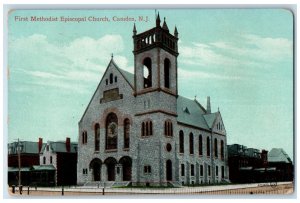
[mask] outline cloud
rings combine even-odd
[[[51,86],[60,87],[64,89],[69,89],[71,84],[75,82],[84,83],[90,83],[91,81],[95,81],[99,82],[103,73],[107,66],[110,59],[111,53],[114,53],[114,58],[120,68],[128,69],[127,66],[128,62],[126,58],[120,54],[124,49],[124,45],[122,37],[119,35],[106,35],[98,39],[96,39],[89,37],[80,37],[66,44],[60,44],[50,41],[45,35],[35,34],[30,36],[13,39],[10,40],[9,45],[9,63],[11,67],[11,72],[17,74],[21,77],[31,77],[33,83]],[[39,83],[43,80],[47,80],[47,83]]]
[[[242,68],[257,67],[271,67],[270,65],[274,63],[279,62],[286,60],[290,60],[292,56],[293,52],[293,44],[290,40],[283,38],[279,38],[263,37],[256,35],[246,34],[248,35],[242,35],[234,41],[218,41],[206,43],[202,43],[194,42],[189,46],[182,46],[180,52],[182,59],[182,63],[189,65],[196,65],[205,67],[210,66],[217,67],[217,69],[240,67]]]
[[[197,43],[193,43],[192,46],[181,46],[180,48],[180,52],[182,59],[183,62],[189,64],[199,65],[203,66],[216,65],[228,65],[234,63],[234,62],[231,58],[221,55],[214,51],[212,46],[208,44]]]
[[[178,73],[179,77],[180,78],[184,79],[189,78],[206,79],[226,80],[238,80],[242,79],[242,78],[238,76],[226,75],[217,74],[201,71],[196,71],[184,70],[180,68],[178,69],[179,75]]]

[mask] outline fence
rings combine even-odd
[[[139,188],[133,188],[127,187],[121,188],[87,187],[82,186],[60,187],[22,187],[23,191],[18,187],[14,188],[10,188],[11,194],[32,195],[42,196],[44,195],[48,196],[69,195],[111,195],[269,195],[292,194],[294,190],[293,183],[289,182],[290,183],[280,183],[272,184],[268,183],[260,184],[253,184],[217,186],[188,187],[174,188],[149,188],[145,187]]]

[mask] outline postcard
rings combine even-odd
[[[249,9],[235,8],[174,8],[170,9],[162,8],[148,9],[15,9],[9,10],[7,17],[7,93],[8,113],[7,156],[7,188],[9,195],[16,197],[24,196],[83,195],[95,198],[107,195],[137,195],[175,194],[174,198],[183,195],[221,195],[292,194],[294,189],[294,19],[292,10],[277,8],[253,8]]]

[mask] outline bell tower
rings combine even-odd
[[[139,34],[137,34],[136,26],[134,24],[133,33],[134,51],[133,49],[134,59],[135,85],[134,92],[135,96],[146,94],[152,92],[163,92],[170,95],[177,97],[178,93],[177,82],[177,68],[178,46],[178,32],[176,26],[174,30],[174,35],[170,34],[165,17],[162,26],[159,13],[156,18],[156,26],[151,29]]]

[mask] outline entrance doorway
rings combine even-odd
[[[166,177],[167,181],[172,181],[172,164],[171,160],[167,160],[166,165]]]
[[[92,169],[93,173],[93,181],[100,181],[101,179],[101,165],[102,163],[100,159],[96,158],[92,160],[90,164],[90,168]]]

